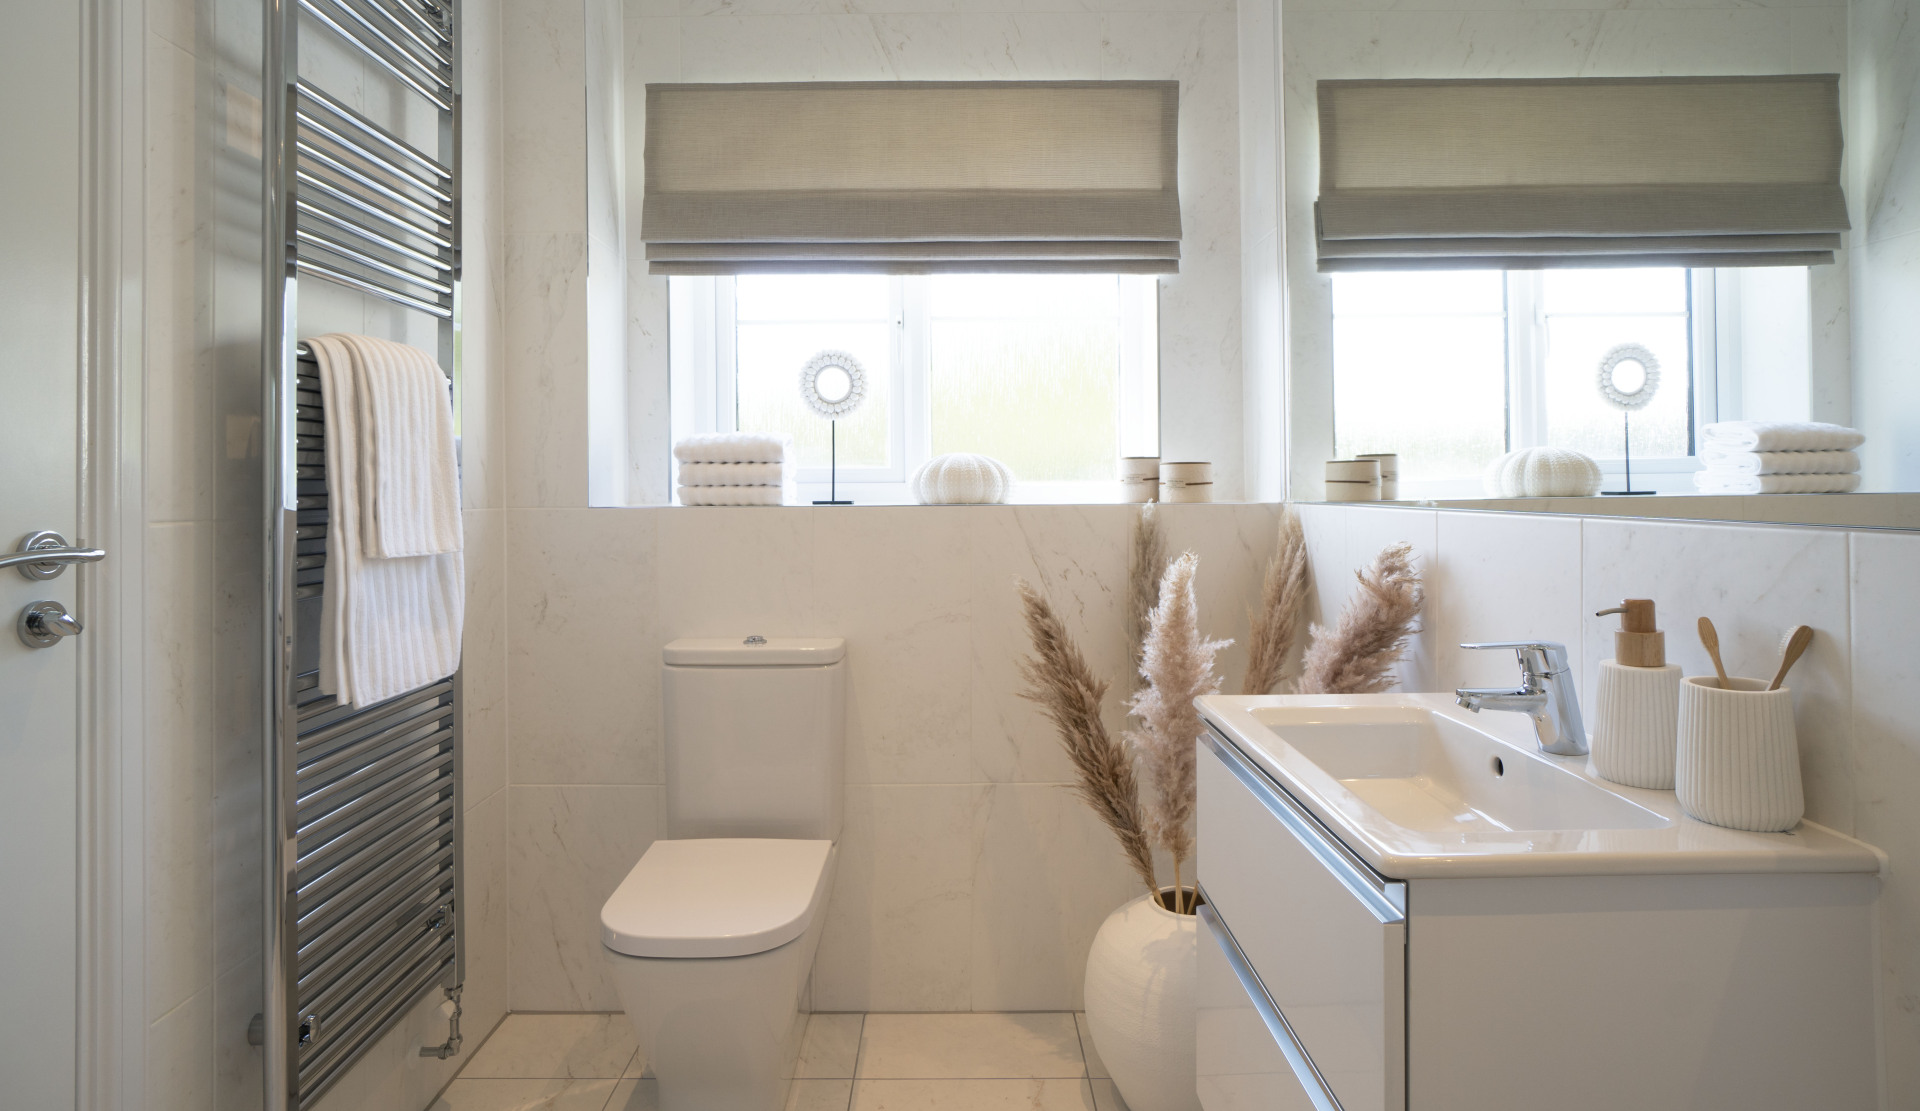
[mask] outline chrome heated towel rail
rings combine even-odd
[[[306,1111],[424,997],[444,991],[448,1040],[419,1052],[444,1058],[459,1050],[459,999],[464,977],[461,820],[461,681],[456,675],[376,705],[353,709],[318,691],[319,626],[327,563],[326,415],[313,359],[298,339],[301,283],[322,280],[434,318],[441,364],[457,377],[460,253],[458,0],[266,0],[267,299],[264,447],[268,489],[266,821],[267,834],[266,1005],[255,1032],[265,1050],[267,1111]],[[401,98],[422,98],[437,116],[437,148],[430,153],[300,75],[299,36],[308,29],[344,45]]]

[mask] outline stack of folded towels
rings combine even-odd
[[[1705,469],[1693,475],[1697,488],[1704,494],[1815,493],[1844,493],[1858,489],[1860,460],[1854,450],[1866,437],[1852,428],[1820,422],[1762,422],[1743,421],[1707,424],[1701,456]]]
[[[691,436],[676,443],[674,453],[679,464],[677,495],[682,506],[708,506],[781,505],[793,500],[792,445],[786,437],[745,433],[716,433]]]

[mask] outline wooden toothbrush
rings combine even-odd
[[[1708,617],[1703,616],[1698,619],[1698,631],[1701,642],[1708,652],[1717,673],[1719,685],[1723,689],[1731,689],[1726,670],[1721,659],[1719,639],[1715,627]]]
[[[1779,690],[1789,670],[1804,652],[1811,642],[1814,632],[1809,626],[1801,625],[1791,630],[1783,637],[1782,644],[1783,659],[1767,691]]]

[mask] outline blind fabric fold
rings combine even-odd
[[[720,274],[765,271],[863,271],[909,273],[970,270],[1175,272],[1181,231],[1176,176],[1178,82],[1136,82],[902,82],[648,85],[642,228],[651,274]]]
[[[1830,262],[1848,225],[1840,184],[1841,136],[1837,74],[1698,78],[1398,80],[1322,81],[1318,85],[1321,173],[1316,226],[1320,270],[1543,268],[1561,266],[1721,266],[1800,265]]]

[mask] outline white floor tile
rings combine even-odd
[[[634,1060],[639,1043],[625,1014],[582,1013],[578,1014],[509,1014],[462,1074],[462,1078],[587,1079],[620,1079]]]
[[[786,1111],[848,1111],[854,1081],[850,1079],[796,1079],[790,1089]]]
[[[1104,1078],[1109,1075],[1099,1055],[1091,1034],[1085,1012],[1075,1013],[1075,1018],[1078,1036],[1087,1068],[1087,1076],[1094,1078]]]
[[[1054,1078],[1050,1079],[1009,1079],[857,1080],[853,1094],[852,1111],[1097,1111],[1086,1079]]]
[[[455,1080],[428,1111],[603,1111],[618,1082],[611,1080],[519,1079],[462,1079]]]
[[[1004,1013],[873,1014],[866,1017],[857,1074],[862,1078],[893,1079],[1080,1078],[1087,1074],[1072,1013]]]
[[[1128,1107],[1111,1079],[1099,1078],[1090,1081],[1096,1111],[1129,1111]]]
[[[858,1054],[864,1014],[815,1013],[809,1018],[796,1073],[799,1078],[852,1078]]]

